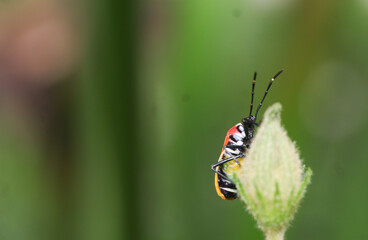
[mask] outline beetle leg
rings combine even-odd
[[[238,157],[237,156],[233,156],[231,153],[230,156],[234,157],[235,162],[237,163],[240,168],[241,166],[241,165],[239,161],[237,159]],[[240,156],[239,154],[238,156]]]
[[[224,159],[216,163],[211,165],[211,169],[216,173],[222,177],[230,181],[230,182],[236,184],[233,181],[223,174],[216,170],[216,167],[224,164],[232,160],[234,160],[239,163],[236,159],[237,158],[243,157],[243,155],[239,155],[235,156],[232,156],[229,158]]]
[[[226,153],[227,154],[231,156],[239,166],[240,168],[241,166],[241,165],[237,159],[238,158],[245,156],[241,154],[240,154],[236,156],[232,155],[233,154],[228,151],[227,151],[226,147],[228,146],[227,144],[224,149],[225,149]],[[240,152],[244,152],[244,147],[242,145],[237,147],[239,150]],[[241,151],[239,148],[241,147],[243,148]],[[231,146],[238,146],[236,145],[229,145]]]
[[[263,119],[261,119],[259,123],[255,123],[256,126],[258,126],[262,123]]]

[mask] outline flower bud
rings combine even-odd
[[[295,145],[287,135],[286,131],[281,125],[281,120],[280,116],[281,108],[281,104],[277,103],[267,109],[263,120],[254,139],[238,173],[234,178],[242,199],[246,204],[250,212],[256,220],[260,229],[264,231],[267,239],[283,239],[284,234],[297,209],[301,199],[303,198],[307,185],[309,184],[312,172],[310,168],[306,171],[300,158],[299,153]]]

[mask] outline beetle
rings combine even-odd
[[[226,135],[221,153],[217,163],[211,165],[211,169],[215,172],[215,188],[218,196],[225,200],[233,200],[238,198],[238,192],[235,183],[227,176],[230,174],[236,173],[241,165],[241,162],[245,159],[247,151],[249,148],[254,135],[255,126],[259,126],[259,123],[256,122],[258,113],[264,101],[273,82],[284,70],[280,70],[271,80],[257,109],[255,115],[252,115],[255,84],[256,82],[257,72],[254,73],[252,84],[250,111],[249,115],[241,120],[241,122],[229,129]]]

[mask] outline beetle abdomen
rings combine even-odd
[[[237,198],[238,196],[238,194],[237,189],[235,184],[224,178],[219,175],[218,176],[218,186],[225,200],[233,200]],[[222,168],[220,167],[218,171],[224,175],[226,175],[226,174]]]

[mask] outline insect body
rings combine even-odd
[[[272,78],[256,111],[255,115],[252,115],[254,94],[254,91],[257,73],[254,74],[254,79],[252,83],[251,101],[250,108],[250,112],[248,117],[242,119],[242,121],[230,129],[227,133],[221,153],[217,163],[211,165],[211,169],[215,172],[215,186],[217,194],[224,200],[235,200],[238,196],[238,192],[235,184],[228,176],[235,173],[239,170],[241,163],[245,159],[247,150],[249,148],[252,138],[253,140],[255,126],[260,125],[256,121],[258,112],[261,107],[266,96],[273,82],[277,76],[283,72],[283,70],[281,70]]]

